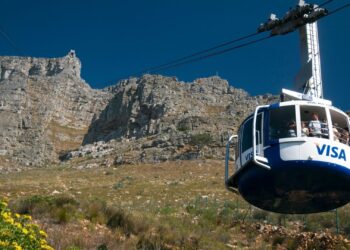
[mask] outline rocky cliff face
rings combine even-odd
[[[176,79],[157,75],[145,75],[142,77],[125,80],[107,90],[115,94],[100,116],[91,125],[87,134],[84,139],[84,146],[78,151],[69,154],[67,158],[79,156],[90,155],[97,158],[111,154],[115,155],[114,164],[141,162],[156,162],[169,160],[203,158],[210,158],[223,159],[225,144],[229,134],[236,132],[238,126],[242,119],[252,111],[256,105],[270,102],[276,99],[270,95],[251,97],[245,91],[229,86],[228,82],[218,77],[205,78],[199,79],[191,83],[180,82]]]
[[[140,162],[156,162],[169,160],[203,158],[223,158],[225,142],[229,134],[235,132],[241,120],[259,104],[270,102],[276,98],[270,95],[251,97],[245,91],[229,86],[228,82],[218,77],[202,78],[190,83],[181,82],[174,78],[155,75],[147,75],[122,81],[115,85],[102,90],[93,90],[80,77],[81,63],[72,50],[66,57],[52,59],[15,57],[0,57],[0,165],[7,161],[17,162],[21,165],[43,165],[50,162],[88,156],[89,159],[103,159],[107,165]],[[99,160],[94,164],[101,164]]]
[[[196,80],[194,83],[188,83],[180,82],[173,78],[158,76],[146,75],[139,79],[135,78],[120,82],[117,86],[109,88],[115,95],[97,120],[93,122],[87,135],[84,140],[85,144],[100,140],[107,141],[123,137],[137,139],[148,136],[167,133],[171,131],[179,132],[195,130],[197,133],[212,132],[212,127],[220,128],[227,132],[233,129],[235,124],[234,119],[237,113],[248,111],[249,107],[257,103],[254,99],[249,96],[246,92],[229,87],[228,82],[217,77]],[[231,116],[229,120],[228,115]]]
[[[9,57],[0,57],[0,155],[3,159],[3,163],[10,160],[23,165],[40,165],[57,160],[61,152],[74,149],[80,146],[92,119],[96,115],[104,108],[108,101],[112,97],[110,93],[91,89],[80,77],[81,63],[72,50],[68,55],[62,58],[45,59],[41,58]]]

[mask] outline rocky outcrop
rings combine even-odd
[[[227,81],[217,77],[204,78],[198,79],[191,83],[180,82],[175,78],[156,75],[146,75],[142,77],[121,81],[118,85],[107,88],[114,96],[98,118],[92,122],[88,132],[84,139],[84,145],[79,150],[69,153],[66,158],[89,155],[94,158],[104,157],[112,153],[115,157],[114,164],[120,164],[142,162],[157,162],[169,160],[181,160],[199,158],[209,158],[222,159],[224,155],[224,147],[229,134],[235,133],[241,120],[252,111],[256,105],[264,104],[277,99],[270,95],[253,97],[244,91],[230,86]]]
[[[276,98],[270,95],[252,97],[244,91],[230,86],[227,81],[218,77],[202,78],[189,83],[179,81],[175,78],[156,75],[145,75],[141,77],[124,80],[113,86],[100,90],[94,90],[80,77],[81,63],[72,50],[66,57],[53,58],[0,57],[0,152],[1,168],[7,161],[16,162],[20,165],[42,165],[64,159],[83,157],[90,159],[109,158],[108,162],[116,165],[120,164],[142,162],[154,162],[200,158],[223,158],[225,142],[229,134],[235,133],[240,122],[257,105],[273,101]]]
[[[0,157],[16,162],[22,165],[40,165],[57,160],[60,153],[78,148],[81,144],[93,117],[98,115],[108,102],[112,95],[106,91],[94,90],[80,78],[81,63],[72,50],[66,57],[53,59],[20,57],[0,57]]]
[[[245,114],[251,112],[252,108],[261,101],[263,101],[263,98],[250,97],[245,91],[228,86],[228,82],[217,77],[199,79],[192,83],[188,83],[180,82],[173,78],[158,76],[146,75],[139,79],[132,79],[123,81],[112,90],[116,94],[98,119],[92,123],[88,133],[84,140],[84,144],[102,140],[107,141],[111,139],[117,139],[123,137],[138,139],[142,137],[167,133],[171,131],[179,132],[192,131],[199,133],[212,132],[214,127],[222,129],[219,132],[229,131],[236,127],[237,118],[241,118]]]

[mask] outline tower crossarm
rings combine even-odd
[[[306,4],[303,0],[299,0],[298,5],[294,8],[290,9],[284,16],[283,18],[279,19],[275,14],[271,14],[269,19],[258,27],[258,32],[270,31],[272,36],[279,35],[284,35],[299,29],[301,45],[301,60],[302,66],[300,71],[296,77],[295,82],[296,90],[302,92],[303,94],[312,96],[318,98],[323,98],[323,94],[321,70],[320,50],[319,45],[318,30],[316,21],[321,18],[327,15],[328,11],[313,4]]]

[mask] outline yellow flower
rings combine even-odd
[[[19,228],[22,229],[22,225],[20,223],[16,222],[15,221],[14,225]]]
[[[25,224],[28,226],[26,227],[35,228],[39,227],[35,224],[27,223],[29,224]]]
[[[12,246],[16,249],[14,250],[22,250],[22,247],[17,244],[19,243],[16,242],[12,242]]]
[[[25,228],[23,228],[22,231],[24,234],[28,234],[30,232]]]
[[[1,241],[0,239],[0,246],[9,246],[9,242],[5,241]]]
[[[6,217],[4,221],[10,224],[14,224],[14,219],[10,217],[7,217],[7,219]]]
[[[23,218],[30,220],[32,220],[32,217],[29,215],[23,215]]]
[[[50,246],[48,245],[43,245],[40,247],[44,250],[53,250],[55,249]]]
[[[47,233],[42,230],[39,231],[39,232],[41,236],[45,237],[46,239],[48,235],[46,234]]]
[[[7,212],[4,212],[2,213],[1,214],[4,219],[11,217],[9,216],[11,215]]]

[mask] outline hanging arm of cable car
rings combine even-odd
[[[286,97],[288,97],[293,100],[301,100],[310,101],[314,103],[330,106],[332,105],[332,101],[324,99],[309,95],[286,89],[283,88],[281,92],[282,95]]]

